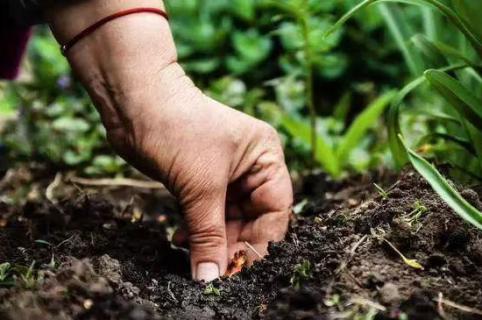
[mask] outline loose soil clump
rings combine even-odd
[[[156,196],[149,192],[129,189],[122,191],[102,190],[92,194],[72,187],[66,200],[46,199],[42,196],[20,203],[0,202],[0,264],[4,262],[4,275],[0,269],[0,319],[282,319],[482,319],[482,233],[458,218],[417,174],[408,171],[395,178],[376,176],[354,178],[342,183],[331,182],[322,175],[309,177],[297,197],[306,203],[293,220],[285,241],[270,245],[270,255],[265,259],[229,278],[217,280],[210,284],[198,283],[191,280],[187,252],[171,246],[167,239],[172,227],[169,213],[174,207],[152,202]],[[459,188],[466,199],[481,210],[480,191]],[[11,194],[15,184],[11,180],[0,184],[2,195]],[[387,195],[380,195],[372,184],[373,180],[387,188]]]

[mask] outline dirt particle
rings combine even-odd
[[[384,304],[390,305],[399,303],[400,302],[402,298],[399,292],[398,286],[393,283],[389,282],[383,285],[383,286],[379,291],[380,301]]]

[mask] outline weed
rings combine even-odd
[[[303,259],[303,261],[295,266],[293,272],[293,274],[290,280],[291,285],[296,289],[299,289],[301,284],[312,277],[312,266],[311,262],[305,259]]]
[[[413,209],[411,212],[404,216],[404,221],[407,222],[410,227],[414,228],[416,233],[417,232],[421,229],[422,225],[419,220],[420,220],[421,216],[426,213],[428,209],[420,200],[416,200],[413,205]]]
[[[389,109],[388,116],[388,130],[389,146],[396,164],[400,168],[409,162],[430,184],[435,191],[460,217],[482,230],[482,213],[465,201],[437,170],[405,144],[402,133],[402,115],[410,115],[413,120],[422,112],[421,108],[414,108],[412,114],[408,109],[402,113],[403,103],[412,92],[422,88],[422,84],[429,84],[431,91],[422,91],[416,104],[435,106],[428,112],[424,112],[428,119],[425,124],[422,138],[417,140],[413,139],[413,131],[407,133],[411,140],[419,141],[424,150],[452,166],[452,176],[467,181],[482,180],[482,139],[481,82],[482,34],[480,30],[480,18],[470,13],[482,11],[482,1],[455,1],[425,0],[411,1],[395,0],[389,2],[400,2],[420,5],[428,10],[435,10],[445,17],[448,24],[443,20],[434,18],[432,14],[423,16],[425,29],[414,35],[410,25],[406,24],[406,12],[397,4],[386,5],[384,0],[364,0],[343,16],[338,21],[327,34],[337,29],[360,10],[374,3],[379,3],[378,8],[403,56],[414,79],[398,92]],[[451,27],[454,32],[444,32],[452,36],[441,38],[441,31]],[[414,45],[408,46],[410,40]],[[433,145],[426,144],[429,140]]]
[[[376,183],[373,183],[373,184],[377,190],[379,194],[384,200],[388,199],[389,195],[388,191],[387,191],[381,187],[381,186]]]
[[[6,262],[1,264],[0,265],[0,284],[6,280],[9,275],[11,268],[11,267],[10,263]]]
[[[215,287],[212,283],[209,283],[205,288],[204,292],[203,293],[204,295],[213,296],[219,296],[221,295],[221,291],[220,289]]]
[[[20,275],[20,278],[22,286],[26,289],[34,289],[37,285],[41,279],[41,278],[34,269],[35,265],[35,261],[34,260],[28,268],[24,267],[17,267],[17,269]]]

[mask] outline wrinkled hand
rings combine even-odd
[[[68,53],[69,62],[89,93],[101,115],[110,142],[117,152],[130,163],[152,178],[163,182],[178,199],[182,207],[186,228],[176,233],[174,240],[177,244],[188,243],[191,251],[191,265],[194,279],[210,281],[225,273],[229,259],[239,250],[246,250],[250,263],[257,257],[256,253],[246,247],[244,242],[248,242],[262,255],[266,254],[268,241],[281,241],[287,230],[292,203],[292,189],[279,138],[275,130],[267,124],[219,103],[202,94],[193,84],[176,61],[176,52],[167,22],[158,16],[146,14],[138,14],[110,22],[77,44]],[[70,39],[89,22],[105,16],[109,12],[140,4],[135,1],[113,2],[117,7],[113,8],[98,0],[57,7],[51,10],[51,26],[60,42]],[[154,6],[159,4],[154,0],[142,0],[144,6]]]
[[[108,139],[119,153],[143,172],[162,181],[179,200],[183,210],[186,229],[176,233],[174,238],[178,245],[187,240],[190,247],[193,278],[209,281],[222,275],[226,270],[228,260],[239,250],[246,250],[251,262],[257,255],[243,243],[248,242],[262,255],[266,254],[268,241],[281,241],[286,232],[292,203],[292,189],[279,138],[275,130],[265,123],[223,105],[207,97],[194,87],[179,65],[174,63],[165,68],[159,78],[159,83],[170,88],[171,96],[160,105],[147,105],[138,112],[137,119],[130,125],[123,125],[108,132]]]

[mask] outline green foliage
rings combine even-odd
[[[11,268],[11,267],[10,263],[6,262],[1,264],[0,265],[0,284],[1,284],[6,280],[9,275]]]
[[[288,162],[294,170],[320,164],[337,178],[350,171],[363,171],[376,166],[385,158],[387,149],[382,143],[384,138],[373,129],[376,119],[367,127],[356,130],[352,122],[368,105],[377,100],[378,93],[387,91],[388,83],[400,84],[405,71],[392,62],[398,60],[397,50],[383,33],[383,19],[378,12],[365,12],[328,38],[322,37],[333,23],[335,18],[358,0],[337,1],[291,0],[221,0],[209,2],[198,0],[166,1],[180,62],[198,86],[210,95],[226,104],[271,123],[281,132]],[[115,155],[105,141],[105,134],[96,111],[85,93],[70,72],[68,65],[46,28],[39,28],[30,47],[22,78],[16,83],[0,84],[0,146],[6,146],[9,163],[17,160],[46,162],[59,168],[75,169],[89,175],[118,175],[127,173],[127,165]],[[296,132],[304,132],[308,123],[307,135],[298,136]],[[384,107],[376,111],[377,118],[381,117]],[[309,159],[311,153],[315,161]]]
[[[482,213],[465,200],[447,181],[433,166],[408,147],[406,148],[410,161],[415,168],[429,183],[432,187],[444,200],[459,216],[476,227],[482,230]]]
[[[431,165],[412,150],[402,141],[402,130],[406,141],[415,141],[413,129],[416,123],[421,127],[424,133],[418,140],[418,150],[428,156],[451,165],[453,177],[481,181],[482,173],[482,132],[480,126],[482,122],[482,84],[481,69],[482,43],[480,19],[474,15],[475,10],[482,10],[482,1],[454,0],[450,4],[437,0],[364,0],[342,17],[327,34],[337,29],[361,9],[371,4],[385,2],[393,2],[389,5],[384,3],[378,5],[411,73],[415,78],[399,91],[389,108],[388,121],[389,144],[396,164],[399,168],[409,161],[421,175],[427,179],[437,193],[463,218],[480,228],[480,213],[463,199]],[[425,34],[416,34],[412,36],[413,31],[407,31],[406,25],[399,21],[402,11],[398,3],[421,5],[424,14]],[[453,28],[445,25],[443,20],[436,21],[431,9],[435,9],[449,21]],[[403,105],[411,93],[413,102],[422,107],[409,109]],[[422,121],[418,120],[421,114],[425,117]],[[414,46],[408,45],[409,39]],[[404,124],[408,130],[403,130]]]
[[[356,149],[366,136],[367,131],[375,127],[379,120],[381,115],[394,96],[394,92],[388,92],[377,99],[373,102],[361,113],[355,118],[344,134],[339,133],[328,136],[324,136],[320,134],[316,134],[316,149],[315,158],[323,167],[326,171],[334,177],[340,177],[344,171],[351,165],[349,157],[352,152]],[[310,128],[306,122],[297,119],[291,115],[285,114],[282,118],[281,123],[283,128],[306,144],[310,141]]]
[[[208,283],[210,284],[207,284],[204,291],[203,292],[204,295],[213,296],[219,296],[221,295],[221,291],[220,289],[215,287],[212,283]]]
[[[379,194],[384,200],[389,198],[389,193],[388,191],[384,189],[376,183],[374,183],[374,185],[377,190]]]
[[[85,93],[70,74],[70,69],[67,62],[60,52],[58,46],[45,29],[40,29],[38,33],[33,40],[28,54],[29,62],[25,69],[25,79],[5,85],[0,90],[0,115],[8,112],[9,119],[16,115],[16,122],[8,122],[4,125],[0,145],[4,144],[10,152],[8,156],[13,160],[24,160],[33,159],[51,164],[55,166],[75,168],[92,173],[112,173],[97,165],[93,160],[100,156],[116,159],[109,147],[105,145],[105,133],[100,121],[98,114]],[[122,173],[126,168],[124,164],[116,167],[116,173]],[[97,169],[85,170],[93,166]]]
[[[303,259],[303,261],[294,267],[292,276],[290,280],[291,285],[296,289],[299,289],[301,284],[305,281],[311,278],[313,272],[311,262],[305,259]]]

